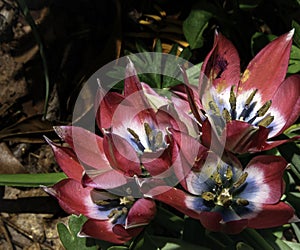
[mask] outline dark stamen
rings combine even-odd
[[[274,120],[274,116],[271,116],[269,115],[265,117],[256,125],[261,126],[262,126],[266,127],[270,125],[273,121]]]
[[[251,102],[252,102],[254,97],[258,90],[256,89],[253,91],[252,92],[248,98],[247,99],[245,103],[246,106],[249,106]]]
[[[246,172],[242,173],[242,174],[239,178],[233,185],[234,188],[238,188],[239,187],[245,182],[248,175],[248,174],[249,173]]]
[[[139,136],[134,132],[135,131],[129,128],[127,128],[127,131],[133,136],[136,141],[140,141]]]
[[[231,168],[229,166],[226,171],[225,176],[228,181],[232,179],[233,173]]]
[[[148,123],[144,123],[144,128],[147,136],[149,137],[150,133],[151,135],[152,130],[149,124]]]
[[[272,103],[272,101],[270,100],[266,102],[257,112],[257,116],[260,117],[264,116],[266,112],[267,112],[270,107]]]
[[[252,91],[250,95],[247,99],[245,103],[244,109],[242,111],[239,117],[239,119],[244,120],[244,118],[246,118],[248,110],[249,110],[250,105],[253,100],[254,97],[257,92],[257,89],[256,89]],[[254,120],[256,118],[255,116]],[[251,121],[253,119],[252,117]]]
[[[212,192],[203,192],[201,195],[202,198],[207,201],[210,201],[214,200],[215,196]]]
[[[234,86],[235,88],[234,84],[231,88],[230,92],[230,96],[229,101],[231,107],[231,111],[237,110],[236,109],[236,97],[234,91]]]
[[[135,131],[129,128],[127,128],[127,130],[133,137],[131,140],[136,144],[139,149],[139,150],[144,151],[145,149],[145,148],[140,141],[139,136],[134,132]]]
[[[236,201],[237,204],[242,206],[246,206],[249,205],[249,201],[245,199],[241,198],[238,198]]]
[[[216,103],[217,102],[211,101],[209,101],[209,107],[213,112],[215,115],[220,116],[220,112],[218,107]]]
[[[229,112],[226,108],[224,108],[222,114],[222,115],[226,122],[230,122],[231,120],[231,116]]]
[[[154,145],[155,149],[160,148],[162,146],[163,140],[163,135],[161,131],[158,131],[155,137],[155,141]]]

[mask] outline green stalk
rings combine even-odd
[[[11,186],[33,187],[38,187],[42,185],[46,186],[50,186],[56,183],[61,180],[66,178],[66,175],[63,173],[45,173],[41,174],[0,174],[0,185]]]

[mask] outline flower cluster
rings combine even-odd
[[[247,165],[242,165],[239,160],[239,154],[260,152],[271,149],[287,141],[285,140],[269,140],[280,134],[295,122],[300,112],[300,75],[294,75],[285,79],[292,42],[293,30],[274,40],[256,55],[241,75],[239,57],[234,45],[222,35],[216,33],[214,46],[205,59],[201,69],[198,89],[190,85],[186,72],[182,69],[183,76],[185,83],[172,89],[174,95],[170,98],[161,96],[145,83],[140,82],[133,64],[129,60],[126,70],[123,93],[113,92],[105,93],[100,84],[96,104],[96,121],[102,135],[97,135],[79,127],[73,126],[65,126],[55,127],[55,131],[68,146],[60,146],[47,139],[52,148],[58,163],[68,177],[52,187],[45,187],[46,191],[57,198],[62,208],[68,213],[85,215],[88,219],[79,235],[92,237],[116,243],[124,243],[140,233],[154,218],[156,210],[156,202],[162,202],[175,208],[186,215],[199,220],[204,227],[212,231],[221,231],[232,234],[241,232],[246,227],[257,229],[275,227],[297,220],[292,207],[281,200],[285,188],[283,176],[288,164],[285,159],[279,156],[261,154],[251,158]],[[296,137],[289,140],[300,139]]]

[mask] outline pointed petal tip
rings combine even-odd
[[[129,76],[137,75],[136,74],[136,70],[134,65],[130,58],[127,56],[127,60],[126,71],[125,70],[127,78]]]
[[[288,32],[286,37],[286,41],[287,41],[291,40],[294,34],[295,30],[294,28]]]
[[[288,223],[296,223],[300,221],[300,220],[295,214],[293,217],[289,219]]]
[[[53,143],[47,136],[43,135],[43,137],[47,143],[48,143],[51,147]]]
[[[55,196],[53,197],[57,197],[57,193],[53,188],[41,185],[40,184],[41,189],[42,187],[44,191],[50,195]]]

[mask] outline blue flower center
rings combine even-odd
[[[127,130],[130,134],[131,136],[130,140],[133,144],[138,150],[139,151],[143,153],[146,152],[155,152],[160,149],[162,148],[166,148],[166,144],[164,140],[162,131],[154,129],[152,129],[148,123],[144,123],[144,130],[146,137],[144,144],[141,141],[139,136],[133,129],[129,128],[127,128]]]
[[[241,198],[235,198],[236,195],[241,193],[243,187],[246,183],[247,176],[248,176],[247,172],[243,172],[238,179],[234,181],[232,167],[227,165],[227,168],[218,167],[217,171],[215,171],[206,183],[209,188],[209,190],[202,193],[200,197],[204,200],[204,204],[208,207],[213,208],[216,206],[221,206],[225,208],[228,208],[232,206],[245,206],[249,205],[249,201],[245,199]]]
[[[238,104],[243,106],[237,107],[237,98],[234,90],[235,86],[232,86],[230,90],[229,99],[229,106],[222,104],[223,101],[218,99],[218,96],[214,101],[214,99],[208,102],[209,108],[212,113],[213,117],[221,117],[227,122],[234,120],[239,120],[247,122],[256,126],[261,126],[268,127],[273,121],[275,117],[270,114],[266,114],[271,106],[272,102],[271,100],[266,101],[261,107],[257,109],[257,101],[255,101],[255,97],[258,91],[257,89],[253,90],[243,102]],[[254,111],[256,108],[256,112]]]

